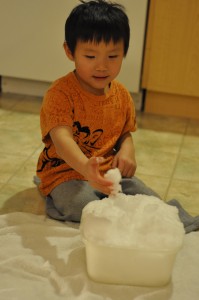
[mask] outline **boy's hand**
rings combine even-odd
[[[120,170],[122,177],[130,177],[134,176],[136,169],[137,166],[136,163],[134,155],[133,156],[132,152],[125,151],[119,150],[117,154],[115,155],[112,166],[114,168],[118,167],[117,168]]]
[[[136,169],[137,166],[135,158],[135,152],[134,145],[131,133],[129,131],[122,136],[121,136],[117,144],[117,147],[118,151],[115,156],[112,164],[112,168],[116,168],[117,167],[120,171],[122,177],[130,177],[134,176]]]
[[[99,164],[103,162],[103,158],[101,157],[93,157],[89,159],[86,165],[85,170],[84,176],[88,181],[91,186],[95,189],[107,195],[109,195],[111,192],[113,187],[113,183],[102,176],[99,171]]]

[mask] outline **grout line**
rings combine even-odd
[[[166,190],[164,198],[165,200],[166,201],[169,191],[170,188],[173,180],[174,174],[176,170],[180,157],[180,155],[182,151],[182,146],[184,142],[184,138],[185,139],[188,128],[189,122],[190,124],[190,119],[188,119],[186,125],[182,138],[179,148],[178,154],[176,160],[176,162],[175,162],[173,170],[170,177],[168,186]]]
[[[38,146],[35,150],[34,148],[34,151],[28,156],[27,157],[24,161],[19,167],[19,168],[16,169],[14,173],[12,173],[12,174],[2,187],[0,189],[7,184],[9,184],[9,183],[12,179],[17,173],[18,172],[25,166],[23,165],[27,165],[26,164],[35,153],[39,148]],[[35,166],[35,173],[36,171],[36,164]]]

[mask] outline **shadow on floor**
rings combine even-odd
[[[14,212],[22,212],[31,213],[39,215],[45,215],[45,202],[44,197],[42,197],[40,193],[37,188],[37,187],[33,188],[29,188],[19,192],[14,195],[5,202],[3,207],[0,210],[0,214],[4,214]]]

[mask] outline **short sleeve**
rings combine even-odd
[[[49,133],[52,129],[58,126],[68,126],[72,127],[73,121],[73,108],[72,101],[70,101],[69,97],[61,91],[54,89],[50,89],[46,94],[44,98],[41,110],[40,117],[40,121],[42,136],[43,142]]]

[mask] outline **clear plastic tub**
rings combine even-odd
[[[176,255],[179,249],[164,251],[145,250],[124,248],[103,246],[104,245],[97,245],[85,239],[83,239],[85,245],[86,253],[87,271],[90,278],[95,281],[104,283],[128,285],[141,286],[164,286],[170,282]]]

